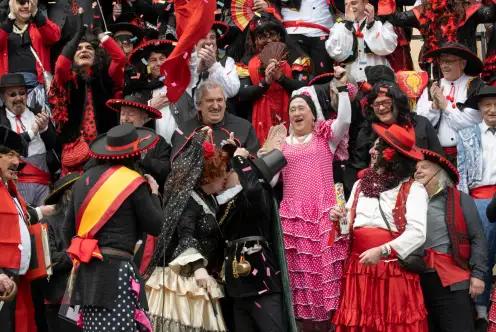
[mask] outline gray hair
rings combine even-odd
[[[440,189],[442,188],[443,189],[447,187],[454,187],[454,184],[452,180],[444,169],[440,167],[439,172],[436,177],[437,177],[438,183],[438,188]]]
[[[221,89],[225,100],[227,100],[227,96],[226,95],[225,90],[221,84],[214,80],[210,79],[201,83],[197,88],[195,92],[194,100],[196,105],[198,106],[201,102],[206,89],[222,88]]]

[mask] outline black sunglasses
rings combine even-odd
[[[126,43],[125,42],[129,43],[134,44],[137,39],[136,37],[128,35],[119,35],[114,38],[122,43]]]
[[[19,92],[13,92],[7,93],[8,96],[12,98],[14,98],[18,96],[22,96],[21,97],[26,95],[26,91],[21,91]]]

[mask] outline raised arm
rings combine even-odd
[[[37,27],[39,32],[41,36],[42,41],[45,46],[51,46],[60,40],[61,36],[61,31],[59,26],[47,18],[38,10],[36,14],[34,15],[32,20],[33,24]]]

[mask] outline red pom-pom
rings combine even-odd
[[[396,153],[394,149],[390,148],[386,148],[383,152],[382,155],[385,160],[389,162],[394,158],[395,154]]]
[[[204,157],[205,159],[209,159],[213,157],[215,153],[215,148],[210,142],[206,141],[207,142],[204,142],[202,146],[203,146],[204,152]]]
[[[364,36],[362,32],[361,31],[357,31],[356,34],[357,37],[359,38],[363,38]]]

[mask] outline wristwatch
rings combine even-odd
[[[386,258],[389,257],[390,253],[389,249],[388,251],[388,246],[386,245],[382,245],[381,248],[381,256],[382,258]]]

